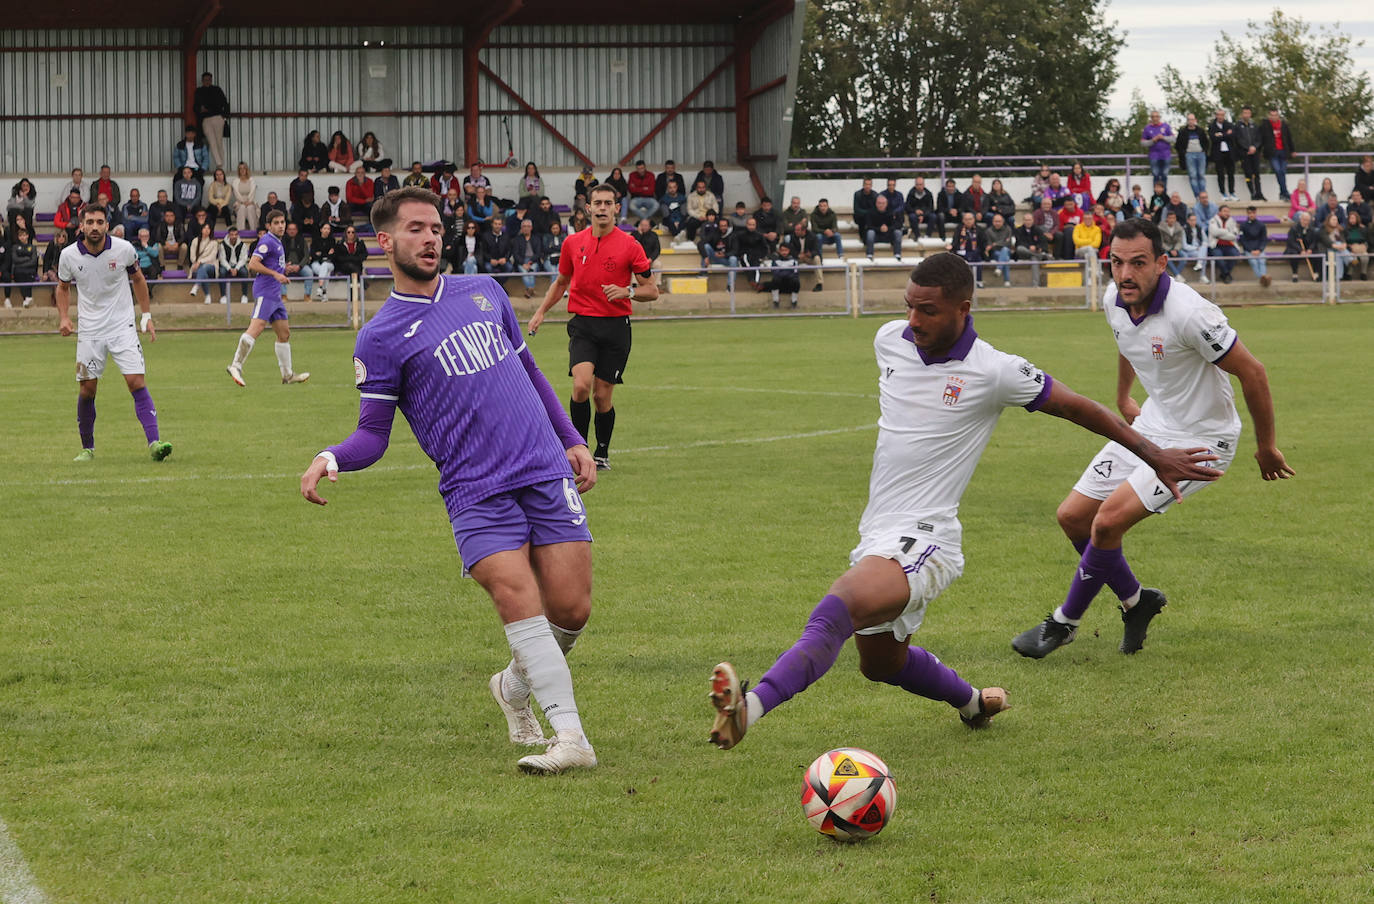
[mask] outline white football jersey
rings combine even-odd
[[[94,255],[80,239],[66,247],[59,256],[58,276],[61,281],[75,284],[77,292],[78,333],[107,333],[132,327],[134,322],[130,275],[138,270],[137,254],[129,242],[113,236],[107,236],[104,248]]]
[[[1106,288],[1103,306],[1121,354],[1130,362],[1148,395],[1134,428],[1151,436],[1218,438],[1234,442],[1242,428],[1228,374],[1215,366],[1232,348],[1239,338],[1221,309],[1184,284],[1175,281],[1163,274],[1143,319],[1133,320],[1127,308],[1119,303],[1115,283]]]
[[[858,528],[863,537],[890,530],[921,530],[957,546],[961,541],[961,527],[957,519],[959,502],[1004,407],[1020,405],[1035,411],[1048,397],[1053,380],[1024,359],[1003,353],[977,337],[970,316],[962,336],[945,357],[929,359],[914,343],[905,320],[888,322],[878,330],[874,344],[879,373],[880,405],[879,433],[874,454],[868,503]]]

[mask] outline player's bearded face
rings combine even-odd
[[[938,353],[947,350],[957,342],[965,326],[965,319],[968,309],[968,302],[951,302],[944,297],[943,290],[938,287],[919,286],[914,283],[908,283],[905,299],[908,307],[907,320],[917,347],[929,353]]]
[[[86,237],[88,242],[92,244],[98,244],[102,242],[106,236],[108,225],[107,221],[102,217],[90,217],[82,221],[82,231]]]
[[[433,222],[402,222],[399,229],[392,235],[394,266],[411,279],[428,282],[439,274],[442,225],[436,212],[431,207],[429,212],[433,214]]]

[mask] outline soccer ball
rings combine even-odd
[[[896,787],[886,764],[871,752],[856,748],[840,748],[823,753],[808,768],[804,778],[801,801],[803,811],[810,824],[819,832],[837,840],[850,841],[869,837],[881,831],[892,816],[896,802]]]

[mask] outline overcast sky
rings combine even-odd
[[[1119,78],[1109,102],[1109,112],[1116,117],[1128,113],[1131,90],[1138,87],[1148,104],[1162,104],[1163,97],[1155,77],[1164,64],[1172,64],[1189,80],[1202,76],[1221,32],[1242,40],[1249,20],[1266,20],[1276,4],[1262,0],[1188,0],[1109,0],[1107,18],[1116,20],[1119,28],[1127,32],[1127,44],[1118,59]],[[1367,72],[1374,70],[1374,5],[1334,0],[1289,0],[1281,5],[1287,15],[1299,17],[1314,27],[1337,25],[1356,40],[1365,40],[1365,46],[1351,49],[1357,66]]]

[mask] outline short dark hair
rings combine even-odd
[[[772,203],[772,198],[766,195],[760,198],[760,203]]]
[[[98,215],[103,219],[108,220],[108,214],[106,210],[103,206],[96,204],[89,204],[82,211],[82,220],[93,215]]]
[[[1144,236],[1150,240],[1154,257],[1157,258],[1164,254],[1161,234],[1156,224],[1149,219],[1136,217],[1126,220],[1120,224],[1113,230],[1112,237],[1113,244],[1117,238],[1132,239]]]
[[[373,204],[370,217],[374,232],[388,232],[394,225],[399,215],[399,209],[402,204],[409,202],[419,202],[428,204],[434,207],[436,211],[442,211],[441,200],[437,194],[420,186],[410,186],[388,192]]]
[[[703,165],[703,169],[707,167],[710,167],[714,169],[714,161],[709,159],[704,161]]]
[[[647,165],[645,161],[646,160],[640,159],[636,161],[635,162],[635,166],[646,165]]]
[[[945,301],[958,302],[971,299],[974,291],[975,281],[972,269],[963,258],[950,252],[940,252],[922,259],[912,271],[910,275],[910,281],[918,286],[939,288]]]
[[[1253,112],[1253,107],[1247,104],[1241,107],[1242,112],[1248,110]]]
[[[669,159],[665,160],[665,166],[670,165],[674,165],[675,167],[675,161],[672,159]]]
[[[819,203],[827,203],[828,205],[828,199],[826,198],[820,198],[818,202]]]
[[[591,197],[598,193],[610,193],[618,204],[620,197],[620,193],[615,187],[607,183],[600,183],[589,190],[588,195],[588,201],[590,201]]]
[[[265,225],[269,225],[276,219],[286,219],[286,214],[280,210],[274,209],[268,213],[265,221]]]

